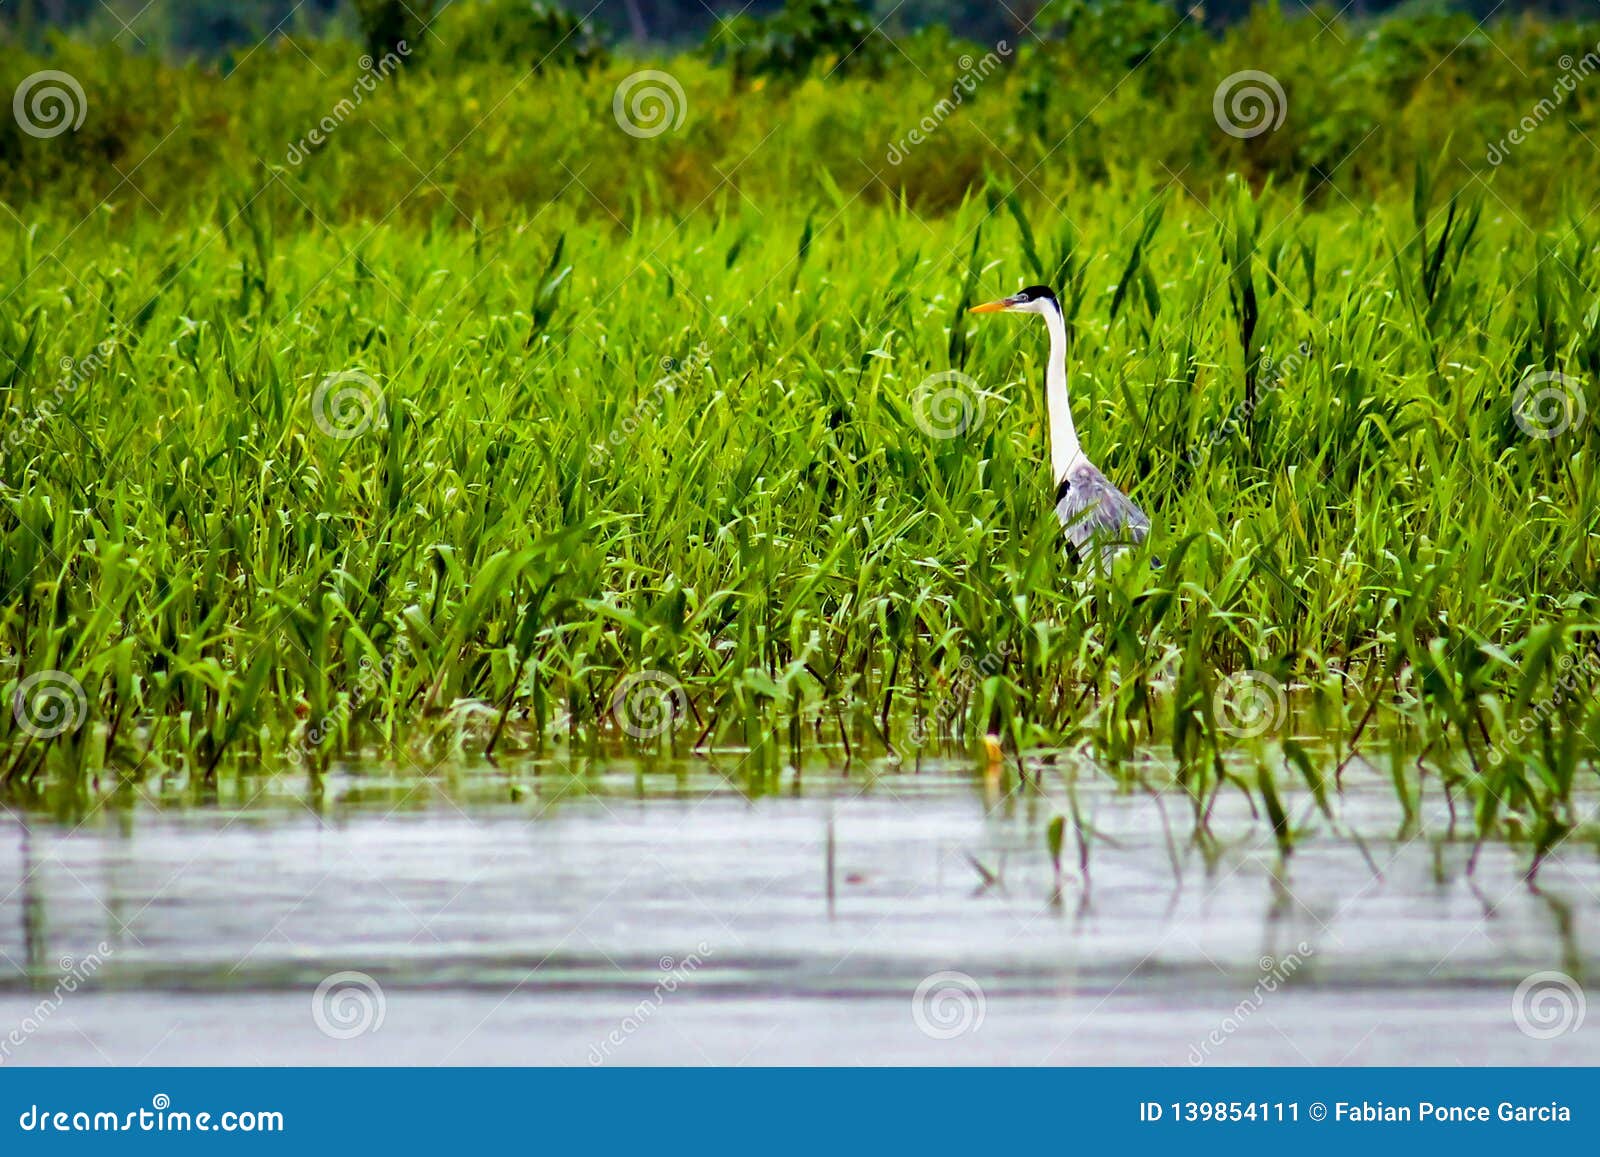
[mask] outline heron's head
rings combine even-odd
[[[972,307],[969,313],[1016,312],[1043,314],[1054,311],[1059,314],[1060,307],[1054,292],[1046,286],[1033,286],[1024,289],[1009,297]]]

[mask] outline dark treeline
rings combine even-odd
[[[609,40],[659,44],[698,42],[715,32],[718,21],[753,22],[784,10],[858,9],[863,19],[891,34],[937,24],[974,39],[989,40],[1018,32],[1022,23],[1040,34],[1059,24],[1071,22],[1078,11],[1095,6],[1097,0],[1012,0],[1004,5],[988,0],[702,0],[572,0],[566,4],[521,0],[247,0],[14,0],[0,8],[0,35],[36,45],[54,30],[146,48],[205,55],[255,43],[274,33],[324,35],[333,30],[355,34],[374,23],[425,24],[449,8],[486,3],[534,18],[553,8],[588,18],[598,35]],[[1522,12],[1577,16],[1594,12],[1593,0],[1356,0],[1349,4],[1324,4],[1326,19],[1339,10],[1347,20],[1396,11],[1453,11],[1504,18]],[[1217,28],[1228,25],[1258,5],[1258,0],[1172,0],[1173,13],[1186,9]],[[1299,15],[1308,6],[1297,0],[1283,0],[1284,11]]]

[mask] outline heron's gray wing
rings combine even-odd
[[[1089,560],[1097,553],[1108,570],[1111,560],[1118,551],[1142,541],[1149,531],[1150,523],[1147,515],[1119,490],[1087,459],[1080,458],[1067,472],[1058,489],[1056,511],[1065,533],[1082,558]]]

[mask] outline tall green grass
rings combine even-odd
[[[1536,227],[1446,160],[1415,165],[1372,199],[1220,179],[1202,200],[1145,173],[1038,189],[994,175],[937,216],[904,200],[850,196],[818,161],[794,195],[755,198],[713,179],[693,212],[604,211],[580,180],[554,199],[458,215],[471,175],[453,174],[432,213],[362,214],[360,173],[425,186],[381,140],[347,123],[319,162],[314,203],[293,174],[212,174],[159,216],[132,194],[82,215],[68,195],[22,208],[0,235],[0,689],[20,709],[0,714],[0,780],[135,778],[172,765],[209,777],[231,756],[281,765],[400,750],[738,746],[756,771],[773,771],[816,747],[914,755],[999,732],[1023,751],[1086,746],[1113,772],[1139,783],[1157,749],[1201,817],[1218,790],[1246,789],[1278,824],[1284,775],[1325,797],[1357,752],[1380,749],[1406,814],[1436,777],[1480,835],[1523,833],[1543,850],[1572,828],[1595,773],[1600,331],[1594,300],[1600,226],[1559,196]],[[1023,318],[969,318],[966,305],[1038,280],[1056,285],[1070,313],[1072,399],[1088,453],[1153,516],[1155,554],[1094,577],[1065,556],[1052,507],[1042,390],[1045,333]],[[49,736],[18,691],[49,671],[82,688],[81,717]],[[930,411],[927,379],[953,370],[964,422]],[[634,182],[673,180],[670,151]],[[1266,725],[1237,717],[1265,688]],[[517,118],[485,128],[513,147]]]

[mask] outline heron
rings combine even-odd
[[[1016,312],[1042,315],[1047,323],[1050,344],[1046,378],[1046,398],[1057,516],[1065,534],[1081,559],[1093,565],[1097,559],[1102,572],[1109,575],[1113,560],[1124,550],[1145,540],[1151,526],[1148,516],[1107,478],[1083,453],[1071,413],[1067,384],[1066,353],[1067,338],[1063,312],[1054,291],[1044,286],[1031,286],[1005,298],[972,307],[970,313]]]

